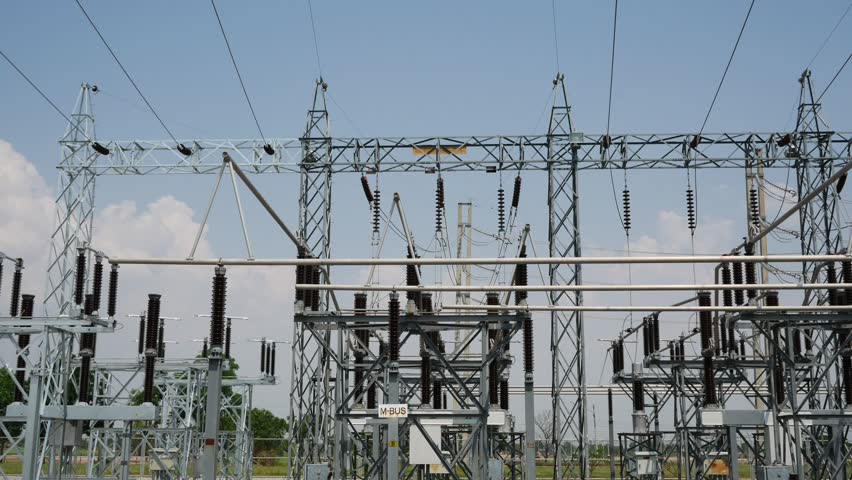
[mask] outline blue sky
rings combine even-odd
[[[557,67],[551,2],[487,2],[331,2],[316,0],[313,4],[322,73],[329,86],[332,133],[337,136],[504,134],[544,133],[548,116],[542,116]],[[83,5],[177,138],[245,138],[258,136],[229,60],[209,1],[110,2],[89,0]],[[748,6],[748,1],[696,2],[620,1],[611,130],[615,132],[693,132],[699,130]],[[84,81],[101,89],[94,102],[99,139],[150,139],[167,137],[107,53],[73,1],[10,2],[0,18],[0,46],[67,113]],[[849,4],[846,0],[811,2],[758,0],[706,131],[785,131],[792,127],[799,76]],[[269,137],[299,137],[318,70],[306,1],[242,2],[220,0],[217,4],[264,132]],[[560,70],[564,72],[578,130],[592,134],[606,129],[613,1],[558,1],[555,8]],[[63,122],[6,64],[0,66],[0,136],[31,162],[49,185],[53,185]],[[629,180],[634,202],[634,247],[688,251],[683,200],[684,172],[632,172]],[[742,172],[700,172],[702,209],[697,244],[715,252],[743,234]],[[192,207],[189,217],[198,223],[213,178],[104,179],[99,182],[98,207],[136,201],[140,216],[148,205],[169,194]],[[614,211],[608,175],[592,171],[581,182],[584,247],[588,254],[612,253],[591,248],[623,249],[625,240]],[[341,256],[369,256],[368,214],[351,208],[364,206],[355,176],[335,179],[335,252]],[[427,243],[431,232],[433,176],[383,176],[383,194],[402,191],[419,239]],[[476,206],[475,220],[483,230],[493,231],[496,178],[470,175],[447,179],[448,205],[472,199]],[[852,18],[847,18],[811,66],[818,89],[825,85],[852,49]],[[210,248],[215,255],[236,256],[243,252],[234,209],[224,200],[211,221]],[[823,99],[825,116],[837,130],[852,130],[852,73],[847,69]],[[545,238],[543,177],[526,178],[520,221],[531,223],[537,242]],[[249,206],[257,256],[282,257],[293,253],[258,210]],[[256,180],[286,216],[295,222],[296,177]],[[596,382],[602,353],[591,337],[614,329],[611,321],[596,328],[590,319],[591,377]],[[784,172],[771,172],[775,182],[784,184]],[[547,364],[546,348],[540,349],[541,365]],[[259,396],[261,404],[275,405],[269,397]],[[616,174],[616,188],[621,191],[622,176]],[[602,280],[608,272],[586,277]],[[794,244],[777,247],[796,250]]]

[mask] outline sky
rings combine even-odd
[[[614,2],[610,1],[470,2],[312,2],[316,48],[307,1],[243,2],[219,0],[217,6],[265,136],[296,139],[302,133],[316,77],[326,80],[333,136],[545,134],[552,82],[557,71],[564,73],[577,130],[592,134],[606,131]],[[126,3],[91,0],[82,2],[119,58],[178,139],[258,137],[258,133],[234,73],[210,3],[203,1]],[[620,1],[612,93],[612,133],[697,132],[702,124],[750,2],[686,2],[662,1]],[[794,125],[799,76],[810,63],[816,87],[822,90],[852,50],[852,18],[847,17],[822,49],[821,45],[849,5],[847,1],[757,1],[705,132],[788,131]],[[98,139],[155,139],[168,138],[100,42],[74,2],[36,1],[7,4],[0,20],[0,47],[67,114],[84,82],[99,86],[93,100]],[[0,178],[0,251],[25,257],[29,265],[25,285],[32,293],[43,293],[43,273],[52,221],[62,119],[5,63],[0,66]],[[745,233],[743,171],[699,172],[699,226],[693,239],[685,223],[684,171],[631,171],[626,179],[633,199],[633,227],[629,241],[632,252],[691,252],[716,253],[730,249]],[[213,177],[98,178],[94,239],[98,249],[136,255],[185,256],[201,223]],[[262,336],[288,340],[292,333],[292,273],[279,269],[231,269],[228,313],[251,317],[235,331],[235,351],[246,375],[258,373],[257,346],[246,340]],[[146,292],[163,293],[163,313],[184,318],[166,329],[175,355],[192,355],[207,326],[191,315],[208,312],[211,270],[128,268],[123,273],[122,315],[144,309]],[[580,180],[582,245],[586,255],[623,255],[628,244],[617,215],[607,172],[586,172]],[[339,257],[365,257],[371,254],[369,215],[356,176],[339,176],[334,179],[332,252]],[[446,177],[448,223],[454,227],[456,202],[472,201],[478,234],[474,256],[488,256],[494,248],[498,175],[462,174]],[[433,230],[434,176],[383,175],[379,182],[386,200],[399,191],[419,244],[428,248]],[[199,248],[207,256],[244,256],[242,236],[230,191],[222,191]],[[532,174],[525,177],[518,226],[529,222],[538,254],[546,252],[546,177]],[[626,319],[616,315],[590,315],[586,318],[589,383],[609,383],[605,345],[595,339],[612,336]],[[291,257],[295,251],[243,192],[256,257]],[[847,68],[823,98],[825,119],[838,131],[852,130],[852,74]],[[298,194],[297,177],[272,175],[254,179],[287,221],[295,226]],[[280,385],[256,391],[256,405],[285,414],[290,360],[279,350]],[[547,318],[537,316],[536,385],[550,385]],[[691,269],[671,268],[631,272],[633,281],[692,282]],[[97,355],[120,356],[133,349],[133,320],[121,319],[125,327]],[[586,282],[627,282],[624,268],[608,267],[584,271]],[[770,171],[775,196],[783,196],[784,184],[796,185],[786,171]],[[663,339],[686,329],[687,317],[663,319]],[[788,236],[772,242],[771,251],[796,252],[799,245]],[[340,284],[364,280],[364,270],[340,270]],[[586,295],[587,302],[624,303],[623,295]],[[637,302],[676,302],[677,296],[658,294],[633,299]],[[625,176],[617,171],[612,181],[617,191],[623,189]],[[395,241],[387,256],[403,255],[402,242]],[[383,271],[383,282],[401,278],[400,271]],[[446,281],[443,274],[432,270],[426,279]],[[769,197],[769,212],[777,211],[781,202]],[[515,367],[511,384],[520,385],[523,378]],[[631,420],[626,414],[615,423],[626,429]],[[487,272],[475,272],[474,282],[487,280]],[[594,399],[598,419],[606,403]],[[605,432],[603,419],[595,430]]]

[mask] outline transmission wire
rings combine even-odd
[[[79,0],[74,0],[100,39],[120,68],[126,77],[152,113],[169,136],[176,144],[178,142],[175,137],[163,121],[157,112],[130,75],[115,53],[97,27]]]
[[[307,0],[312,31],[315,50],[315,54],[319,76],[322,78],[322,69],[321,65],[319,49],[318,44],[318,39],[317,32],[315,24],[314,17],[311,0]]]
[[[606,134],[609,138],[611,116],[612,96],[614,76],[614,64],[616,44],[617,15],[618,11],[618,1],[616,0],[613,21],[613,29],[611,55],[611,63],[609,87],[608,108]],[[625,229],[625,224],[619,208],[612,170],[608,169],[611,182],[611,186],[614,204],[620,222],[623,229]]]
[[[827,91],[833,84],[843,70],[852,58],[852,54],[850,54],[842,65],[835,74],[833,78],[820,94],[817,99],[815,103],[818,103]]]
[[[257,117],[240,72],[227,36],[220,16],[214,0],[211,0],[211,4],[213,8],[219,27],[226,45],[230,59],[237,75],[239,82],[245,98],[248,105],[257,128],[263,142],[267,144],[266,140]]]
[[[554,40],[554,49],[557,72],[558,73],[560,72],[559,55],[558,36],[557,29],[556,6],[556,0],[552,0],[551,4],[552,8],[552,17]]]
[[[89,140],[91,140],[78,126],[74,124],[68,116],[58,108],[56,104],[31,80],[0,48],[0,54],[34,90],[60,115],[68,122],[68,124]]]
[[[809,62],[805,68],[806,70],[810,68],[814,61],[815,61],[829,41],[835,32],[841,24],[849,12],[852,8],[852,2],[850,2],[846,9],[830,32]]]
[[[701,136],[717,99],[736,52],[741,39],[746,27],[755,2],[755,0],[752,0],[738,35],[734,46],[727,63],[722,76],[718,85],[712,101],[698,134],[699,138]]]
[[[606,132],[609,136],[610,130],[613,85],[614,79],[614,65],[616,46],[617,16],[618,18],[618,0],[615,0],[615,4],[613,20],[612,45],[611,50],[610,80],[609,85],[608,105],[607,124]]]
[[[606,135],[609,137],[610,132],[612,108],[612,96],[614,80],[614,66],[616,47],[617,21],[618,15],[618,0],[615,0],[613,19],[609,87]],[[626,237],[626,244],[627,256],[630,257],[630,242],[629,231],[626,224],[619,207],[612,169],[608,169],[609,173],[614,205],[619,220]],[[628,284],[632,286],[632,267],[629,263],[627,266],[628,274]],[[632,290],[628,290],[628,302],[631,307],[633,304],[633,294]],[[629,318],[631,329],[633,326],[633,312],[629,312],[628,316],[625,320]],[[624,189],[627,190],[627,172],[625,168],[624,173]]]

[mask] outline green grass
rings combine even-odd
[[[253,470],[253,475],[258,477],[271,476],[283,476],[287,474],[287,458],[256,460]],[[0,468],[8,475],[20,475],[22,471],[22,465],[20,461],[10,459],[0,463]],[[552,463],[544,462],[538,462],[536,466],[536,477],[548,479],[553,477],[554,467]],[[591,478],[609,479],[609,463],[594,465],[591,471]],[[749,465],[740,464],[740,478],[749,479],[751,473]],[[670,464],[667,469],[668,476],[665,478],[676,478],[674,465]],[[77,474],[81,475],[85,474],[86,465],[79,464],[74,467]],[[140,466],[135,463],[131,468],[132,475],[139,475]],[[151,475],[147,463],[144,467],[144,475]],[[620,477],[619,467],[616,465],[616,476]],[[508,469],[504,478],[508,478]]]

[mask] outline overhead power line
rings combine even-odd
[[[607,138],[609,137],[611,120],[613,83],[614,83],[614,63],[616,47],[617,16],[618,14],[618,0],[616,0],[615,3],[613,24],[610,73],[608,102],[607,123],[606,132]],[[610,168],[609,173],[611,183],[614,206],[622,228],[626,227],[622,216],[618,201],[614,181],[613,171]]]
[[[131,84],[171,139],[178,144],[177,140],[155,109],[142,92],[141,90],[117,56],[97,27],[79,0],[74,0],[103,44],[109,52]]]
[[[319,76],[322,77],[322,67],[319,50],[318,43],[318,38],[317,31],[315,23],[311,0],[307,0],[312,31],[315,50],[315,54]]]
[[[850,2],[846,9],[820,46],[817,51],[811,59],[807,65],[805,69],[809,69],[828,43],[835,32],[836,31],[852,8],[852,2]]]
[[[815,103],[819,103],[824,95],[833,84],[852,58],[852,54],[850,54],[835,74],[832,79],[820,94],[817,99]]]
[[[722,76],[716,90],[712,101],[703,122],[698,135],[700,137],[708,121],[710,115],[717,99],[736,52],[741,39],[749,20],[755,1],[756,0],[752,0],[746,15],[727,63]]]
[[[67,123],[89,140],[90,138],[84,132],[80,130],[62,110],[58,108],[56,104],[24,73],[0,48],[0,54],[12,67],[52,108],[68,122]]]
[[[259,133],[265,145],[267,144],[266,140],[257,117],[240,72],[227,36],[220,16],[214,0],[211,0],[211,3],[230,58],[246,100]]]
[[[613,24],[611,56],[609,90],[608,101],[607,124],[606,132],[608,136],[610,132],[610,128],[612,105],[612,97],[614,78],[614,63],[616,47],[617,17],[618,19],[618,0],[615,1]]]
[[[558,74],[560,70],[559,57],[558,36],[557,27],[556,4],[556,0],[552,0],[551,4],[552,8],[552,20],[553,26],[554,46],[554,50],[557,72]]]

